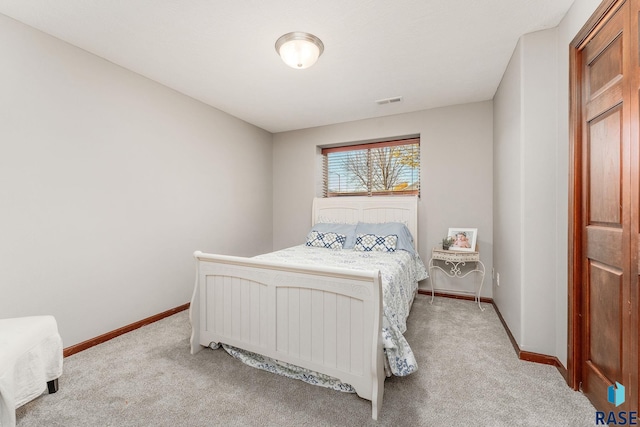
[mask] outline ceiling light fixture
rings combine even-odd
[[[298,69],[304,69],[313,65],[323,52],[324,46],[321,40],[317,37],[311,34],[303,32],[291,32],[282,36],[276,41],[275,48],[282,59],[288,66]]]

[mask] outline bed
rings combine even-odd
[[[222,343],[234,349],[253,353],[338,380],[340,384],[349,385],[359,396],[372,402],[372,418],[377,419],[382,404],[384,389],[386,353],[392,354],[390,347],[408,347],[406,341],[389,345],[389,332],[402,340],[403,325],[417,290],[417,284],[402,287],[401,309],[394,310],[391,303],[383,300],[383,294],[398,293],[389,291],[385,268],[375,260],[381,254],[361,249],[360,258],[371,257],[371,264],[350,265],[338,250],[316,247],[304,249],[295,247],[252,258],[196,253],[196,281],[190,308],[191,330],[191,353]],[[382,227],[402,225],[413,239],[413,246],[417,249],[417,197],[341,197],[313,199],[312,232],[306,237],[308,246],[315,226],[331,224],[378,224]],[[395,373],[407,368],[404,359],[396,357],[388,366]],[[417,279],[426,278],[426,271],[416,252],[415,258],[421,266]],[[390,264],[399,263],[404,251],[398,250]],[[400,249],[402,242],[391,237],[392,247]],[[358,248],[366,243],[361,233]],[[333,257],[337,262],[324,262],[325,257]],[[305,252],[308,256],[299,259],[297,252]]]

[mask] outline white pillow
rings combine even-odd
[[[358,234],[356,237],[356,242],[354,246],[354,250],[359,251],[368,251],[395,252],[398,239],[397,235],[380,236],[372,234]]]
[[[316,231],[325,233],[329,232],[343,235],[347,236],[343,246],[344,249],[352,249],[355,243],[356,229],[356,224],[349,224],[327,223],[316,223],[311,229],[311,231]]]
[[[319,247],[331,249],[342,249],[344,244],[346,240],[346,236],[342,234],[327,232],[312,231],[308,234],[306,242],[306,246]]]
[[[410,252],[411,254],[415,254],[412,235],[406,225],[398,222],[378,223],[366,223],[358,222],[356,229],[356,236],[360,234],[373,234],[377,236],[382,236],[397,235],[397,243],[396,248],[399,250],[404,250]]]

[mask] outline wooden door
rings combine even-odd
[[[572,79],[578,79],[571,86],[578,89],[572,96],[575,120],[574,173],[573,225],[574,237],[571,249],[573,253],[573,304],[578,312],[570,331],[581,336],[573,340],[574,354],[578,359],[573,374],[585,394],[599,411],[638,410],[638,267],[637,263],[638,219],[638,89],[637,85],[638,57],[637,9],[637,0],[606,1],[606,7],[600,7],[601,17],[576,46]],[[607,389],[617,382],[625,387],[625,403],[617,408],[607,401]]]

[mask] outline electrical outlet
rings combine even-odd
[[[500,286],[500,277],[499,273],[496,273],[496,282],[497,286]]]

